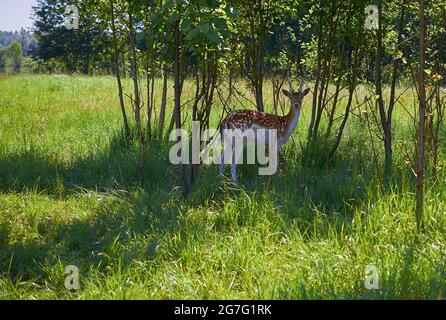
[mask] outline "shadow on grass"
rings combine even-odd
[[[165,237],[169,238],[177,231],[179,220],[178,204],[181,198],[180,193],[173,190],[169,194],[161,191],[147,192],[142,191],[138,192],[113,191],[108,192],[97,207],[91,208],[89,214],[84,217],[78,216],[61,220],[39,217],[32,233],[38,232],[38,236],[33,236],[13,243],[7,241],[11,231],[8,225],[2,225],[0,232],[0,271],[13,282],[30,281],[38,285],[42,285],[47,281],[59,288],[63,288],[64,267],[70,265],[78,266],[83,277],[88,277],[91,271],[106,273],[109,267],[113,267],[119,264],[124,267],[133,263],[138,259],[145,262],[149,262],[158,258],[156,248]],[[59,275],[61,279],[51,279],[55,275]]]
[[[119,134],[112,137],[108,148],[99,154],[92,154],[85,157],[78,157],[74,155],[71,161],[63,163],[33,149],[24,151],[14,154],[0,155],[0,190],[6,193],[11,192],[21,192],[25,190],[35,190],[49,195],[60,196],[69,195],[81,189],[98,191],[114,189],[128,189],[134,187],[147,188],[162,187],[169,179],[168,173],[171,168],[168,163],[168,146],[151,143],[147,148],[146,159],[143,170],[138,167],[139,152],[135,146],[127,147],[124,138]]]
[[[43,281],[55,273],[50,270],[58,266],[77,265],[83,268],[93,268],[103,272],[108,266],[119,263],[125,265],[133,263],[136,258],[148,261],[161,259],[155,249],[164,238],[170,238],[178,232],[180,221],[179,214],[189,208],[202,205],[210,200],[222,204],[228,198],[237,198],[241,194],[236,191],[227,194],[219,188],[218,168],[214,166],[202,167],[198,181],[190,198],[184,200],[178,187],[175,168],[168,163],[168,145],[149,144],[143,175],[138,168],[138,150],[133,147],[127,147],[119,135],[111,139],[110,147],[102,153],[82,158],[75,158],[69,165],[51,161],[34,150],[0,157],[0,188],[4,193],[19,193],[29,188],[54,197],[64,197],[78,194],[81,190],[107,193],[93,214],[85,218],[78,218],[60,223],[42,220],[37,227],[39,238],[14,244],[5,244],[10,230],[4,224],[0,230],[0,269],[7,273],[10,279],[31,280],[37,283]],[[315,154],[291,152],[291,147],[286,150],[286,161],[278,177],[274,177],[271,185],[268,177],[258,177],[255,166],[240,166],[239,173],[244,192],[260,195],[271,194],[284,221],[298,220],[298,227],[304,236],[309,237],[317,233],[322,237],[328,236],[330,229],[339,230],[349,224],[356,207],[366,198],[369,186],[376,181],[376,168],[361,148],[346,146],[340,148],[336,162],[329,165],[315,159]],[[144,241],[134,241],[139,236],[144,236]],[[81,270],[83,275],[88,276],[89,270]]]
[[[245,182],[245,189],[252,192],[263,193],[273,191],[281,214],[288,220],[296,220],[303,236],[310,237],[316,233],[322,237],[332,230],[341,231],[349,228],[354,215],[367,201],[373,202],[387,193],[397,193],[406,188],[411,176],[409,172],[405,172],[395,166],[392,179],[388,186],[384,186],[379,164],[372,160],[372,152],[367,145],[351,141],[341,144],[332,162],[327,162],[327,144],[317,140],[312,146],[305,145],[297,146],[291,142],[283,151],[283,162],[278,177],[273,178],[273,184],[269,184],[269,177],[248,178],[256,175],[256,169],[251,166],[241,166],[240,174],[242,183]]]
[[[52,196],[64,197],[76,193],[81,189],[95,191],[114,190],[129,190],[133,188],[140,188],[146,190],[164,189],[167,193],[178,185],[177,169],[169,163],[169,143],[150,142],[146,149],[144,168],[141,171],[138,165],[139,153],[137,146],[127,146],[122,134],[116,134],[110,138],[110,143],[102,152],[80,157],[74,155],[69,163],[52,159],[51,155],[39,153],[39,150],[32,149],[12,154],[0,154],[0,191],[7,193],[19,193],[25,190],[33,190]],[[371,185],[381,185],[376,172],[380,170],[370,157],[371,152],[363,145],[351,142],[340,146],[334,162],[327,164],[325,157],[326,149],[322,143],[316,143],[312,146],[297,146],[290,143],[285,150],[279,177],[262,177],[257,175],[258,166],[246,165],[239,165],[238,170],[241,185],[246,191],[259,193],[274,191],[282,195],[291,195],[300,201],[305,199],[310,201],[316,207],[323,207],[326,212],[339,212],[356,200],[362,200]],[[209,166],[201,166],[199,180],[195,185],[192,194],[213,194],[213,190],[217,189],[219,181],[217,164]],[[395,172],[394,187],[399,188],[401,172]]]
[[[145,257],[149,260],[154,257],[156,245],[164,235],[168,235],[176,228],[179,203],[181,193],[175,186],[173,168],[168,161],[168,146],[155,143],[149,144],[145,164],[142,173],[138,166],[139,149],[127,145],[121,135],[112,137],[108,149],[102,153],[82,158],[75,158],[68,164],[52,161],[34,149],[15,154],[0,155],[0,191],[4,193],[19,194],[28,190],[58,199],[64,199],[70,197],[104,197],[99,201],[95,200],[90,212],[86,217],[64,218],[59,222],[55,219],[39,217],[34,231],[38,236],[11,242],[18,235],[11,235],[11,226],[6,223],[0,224],[0,274],[7,274],[10,279],[17,279],[37,281],[48,278],[50,272],[45,268],[53,268],[58,265],[95,266],[102,270],[119,259],[120,263],[129,264],[136,255]],[[138,235],[144,235],[154,239],[145,241],[145,247],[133,247],[133,239]]]

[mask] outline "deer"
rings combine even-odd
[[[291,106],[288,115],[282,116],[260,112],[253,110],[232,110],[223,120],[220,125],[221,130],[220,134],[223,135],[223,131],[228,129],[244,131],[250,129],[255,131],[258,129],[264,129],[267,131],[270,129],[275,129],[277,138],[277,152],[276,173],[278,168],[280,157],[280,151],[282,147],[290,138],[297,126],[300,118],[302,107],[302,102],[304,98],[309,92],[309,88],[302,90],[303,85],[303,81],[301,81],[297,92],[294,92],[291,80],[288,75],[288,82],[290,87],[290,91],[282,89],[282,93],[289,98]],[[237,185],[237,160],[235,157],[230,165],[231,169],[231,179],[233,184]],[[220,164],[220,177],[224,179],[225,154],[223,153]]]

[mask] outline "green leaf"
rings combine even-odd
[[[215,30],[209,30],[207,34],[206,35],[207,39],[212,42],[215,43],[219,43],[221,39],[218,34]]]
[[[181,15],[179,15],[181,14],[177,12],[173,14],[169,17],[168,22],[171,24],[173,24],[179,20]]]
[[[228,27],[226,20],[223,18],[217,18],[216,20],[215,18],[214,24],[217,29],[221,31],[219,32],[225,31],[229,28]]]
[[[198,27],[199,31],[205,35],[209,32],[210,28],[210,25],[207,23],[201,23]]]
[[[190,41],[194,41],[200,34],[200,31],[196,28],[192,29],[191,30],[191,31],[187,33],[186,38],[186,40]]]
[[[192,26],[192,22],[188,20],[183,20],[181,24],[181,32],[186,33],[187,33],[191,30]]]

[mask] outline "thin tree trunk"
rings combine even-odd
[[[228,94],[227,103],[229,104],[231,103],[234,89],[233,87],[234,83],[234,72],[232,68],[229,71],[229,83]]]
[[[355,87],[354,85],[350,85],[349,91],[349,95],[347,105],[346,107],[344,116],[340,126],[339,127],[335,142],[330,152],[329,156],[329,160],[332,160],[335,153],[338,148],[344,132],[345,126],[349,117],[350,112],[353,99],[353,96]]]
[[[159,130],[158,135],[160,140],[162,140],[163,135],[163,131],[165,120],[166,107],[167,99],[167,88],[168,72],[166,68],[164,68],[163,73],[163,81],[162,98],[160,107],[159,124]]]
[[[256,88],[256,103],[258,111],[263,112],[264,112],[263,93],[263,77],[260,78],[262,79],[258,79],[258,82]]]
[[[153,62],[152,65],[152,71],[149,65],[149,54],[147,54],[146,60],[146,70],[147,102],[147,135],[150,140],[152,131],[151,125],[153,108],[153,103],[152,105],[153,100],[152,95],[153,97],[153,79],[152,75],[153,71]]]
[[[323,55],[322,62],[323,65],[321,79],[320,90],[317,107],[316,111],[317,110],[311,134],[312,134],[312,139],[315,139],[318,133],[319,127],[323,112],[326,107],[326,99],[328,92],[328,87],[330,83],[331,73],[331,68],[333,51],[333,47],[335,42],[336,30],[336,22],[334,19],[337,10],[336,1],[334,1],[331,6],[330,17],[328,25],[328,34],[324,50],[325,54]]]
[[[116,77],[118,86],[118,92],[120,104],[121,111],[123,119],[124,130],[127,141],[130,139],[130,131],[127,118],[125,107],[125,101],[124,103],[122,84],[121,80],[119,62],[119,57],[117,41],[115,22],[114,9],[114,4],[113,0],[111,0],[110,3],[111,14],[112,30],[114,50],[114,57]]]
[[[384,132],[385,159],[385,163],[384,167],[386,176],[391,176],[392,172],[393,162],[392,135],[392,117],[395,104],[396,94],[396,86],[399,74],[398,69],[398,60],[394,59],[392,67],[392,78],[391,82],[389,104],[387,112],[386,125]],[[400,50],[404,30],[405,8],[406,4],[406,0],[404,0],[401,7],[401,11],[399,23],[398,37],[397,40],[396,50]]]
[[[379,110],[382,129],[383,130],[385,153],[384,176],[386,177],[386,181],[390,177],[392,166],[392,146],[390,126],[388,125],[386,112],[385,111],[382,88],[382,56],[383,52],[382,39],[382,9],[381,0],[378,3],[378,28],[376,32],[377,42],[377,48],[375,64],[376,75],[375,80],[375,91],[377,98],[378,110]]]
[[[175,52],[174,63],[174,99],[175,105],[174,110],[174,114],[176,129],[181,129],[181,105],[180,98],[181,93],[180,86],[181,82],[180,75],[180,54],[179,50],[180,42],[179,27],[178,22],[174,29]]]
[[[133,18],[131,14],[129,16],[129,30],[130,46],[132,57],[131,61],[132,77],[133,82],[134,86],[135,111],[134,112],[136,125],[140,127],[141,118],[140,113],[141,102],[140,98],[138,78],[137,56],[133,23]]]
[[[420,37],[419,44],[419,71],[418,69],[419,77],[419,106],[417,148],[417,166],[416,189],[416,218],[418,230],[422,229],[423,224],[422,220],[423,218],[424,196],[424,169],[425,147],[425,124],[426,104],[425,77],[424,73],[425,65],[425,52],[426,30],[426,25],[424,7],[424,0],[419,0]]]
[[[180,130],[182,126],[181,117],[181,81],[180,72],[181,68],[180,63],[180,37],[179,22],[178,20],[174,27],[174,104],[175,102],[174,111],[174,120],[176,129]],[[189,191],[188,188],[188,184],[185,167],[183,163],[180,163],[178,168],[183,190],[183,195],[187,195]],[[181,137],[177,137],[177,142],[180,142]]]
[[[121,60],[122,62],[123,78],[125,79],[127,76],[126,62],[125,58],[125,54],[126,53],[122,52]]]
[[[362,58],[360,54],[361,47],[359,43],[361,38],[363,29],[361,28],[357,32],[357,37],[355,40],[356,44],[358,47],[356,48],[350,73],[349,82],[349,96],[344,116],[341,124],[338,130],[337,136],[334,144],[330,152],[328,157],[330,161],[333,159],[334,155],[338,148],[343,135],[344,130],[350,113],[353,97],[354,92],[356,88],[357,82],[356,84],[357,74],[359,71],[361,63]]]
[[[319,87],[321,73],[322,55],[321,46],[322,48],[322,34],[323,22],[321,14],[320,16],[318,26],[318,33],[317,56],[317,67],[314,87],[313,92],[312,110],[311,115],[308,131],[308,136],[307,138],[309,142],[313,135],[313,129],[316,116],[317,108],[318,89]]]
[[[332,108],[330,112],[328,117],[327,128],[325,135],[325,140],[326,138],[327,140],[330,135],[332,128],[333,125],[335,112],[338,104],[339,96],[341,90],[340,86],[342,77],[340,76],[339,76],[336,82],[335,94],[334,95]]]
[[[132,13],[129,13],[129,40],[131,52],[131,69],[134,88],[134,115],[137,133],[140,143],[140,169],[142,170],[144,163],[144,154],[145,138],[142,131],[141,120],[141,113],[140,115],[141,107],[141,102],[139,88],[138,75],[137,56],[136,49],[135,36]]]

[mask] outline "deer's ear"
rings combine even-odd
[[[310,89],[311,88],[309,88],[305,89],[302,93],[302,97],[304,97],[309,93]]]
[[[290,94],[287,90],[283,89],[282,92],[285,96],[290,97]]]

